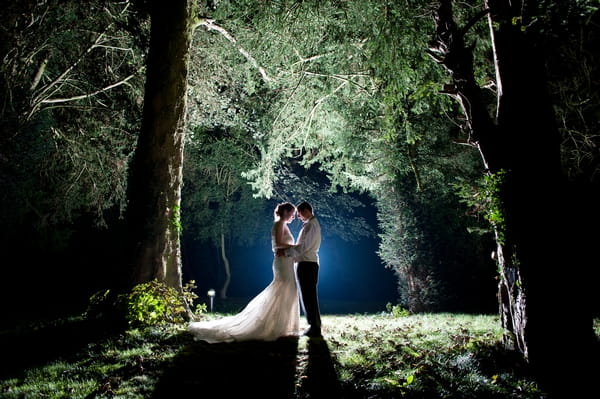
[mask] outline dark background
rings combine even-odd
[[[376,253],[378,245],[376,238],[364,239],[354,243],[350,243],[339,239],[330,239],[324,238],[320,249],[319,296],[323,313],[383,311],[388,302],[395,304],[397,300],[397,281],[393,271],[384,267]],[[273,255],[271,248],[269,232],[265,232],[265,239],[261,244],[251,248],[234,246],[228,251],[231,270],[231,278],[227,296],[241,301],[248,300],[264,289],[272,280],[272,267]],[[225,279],[223,264],[218,249],[189,243],[184,249],[183,259],[184,271],[184,282],[191,279],[195,280],[200,301],[207,301],[206,294],[210,288],[219,291]],[[219,298],[215,298],[215,303],[219,304]],[[297,232],[292,228],[295,237]]]

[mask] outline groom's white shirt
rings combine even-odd
[[[285,250],[285,254],[288,256],[293,257],[296,262],[300,262],[304,261],[309,262],[319,262],[318,252],[321,244],[321,232],[320,225],[316,217],[312,216],[309,220],[304,223],[302,227],[295,245]]]

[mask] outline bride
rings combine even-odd
[[[298,335],[300,316],[293,257],[274,257],[273,266],[273,280],[264,290],[251,300],[241,312],[235,315],[209,321],[191,322],[188,326],[188,331],[194,335],[194,340],[202,340],[210,343],[255,340],[270,341],[281,337]],[[277,204],[274,213],[274,222],[271,233],[272,249],[274,253],[281,248],[290,248],[294,243],[294,239],[287,225],[293,220],[296,211],[295,206],[288,202]]]

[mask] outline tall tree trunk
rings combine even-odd
[[[552,104],[547,89],[543,56],[524,32],[524,26],[519,22],[526,11],[526,5],[519,1],[499,0],[488,0],[485,5],[490,9],[489,22],[496,62],[498,97],[497,124],[501,131],[503,147],[498,147],[503,153],[498,166],[508,172],[500,194],[504,204],[506,224],[506,243],[511,246],[511,258],[515,260],[509,265],[521,278],[521,285],[504,286],[518,305],[512,308],[513,326],[517,326],[528,358],[538,372],[546,385],[561,396],[574,394],[576,389],[565,381],[563,371],[566,364],[578,370],[580,376],[594,376],[588,372],[594,369],[598,373],[598,359],[592,355],[595,346],[592,314],[582,311],[593,298],[586,289],[590,269],[584,267],[580,242],[591,229],[583,225],[587,219],[578,209],[578,200],[572,186],[561,171],[560,152],[560,137]],[[576,271],[565,271],[565,266],[576,266]],[[525,305],[518,303],[524,297]]]
[[[450,0],[443,0],[436,16],[437,32],[428,52],[448,69],[453,78],[453,83],[447,92],[459,101],[466,116],[472,143],[478,147],[488,173],[504,172],[498,195],[502,203],[503,223],[496,226],[498,264],[501,275],[499,293],[501,319],[506,330],[505,344],[516,347],[534,367],[547,388],[561,396],[565,381],[564,366],[575,367],[583,365],[582,359],[591,356],[594,345],[591,314],[578,311],[578,307],[592,299],[581,296],[587,291],[576,283],[586,271],[564,272],[565,267],[577,261],[579,253],[575,251],[576,234],[582,231],[575,228],[573,210],[568,201],[569,190],[560,168],[559,137],[552,106],[547,93],[543,62],[523,32],[519,22],[523,10],[519,1],[489,0],[486,5],[494,51],[498,104],[495,124],[490,116],[474,78],[471,49],[465,45],[463,36],[468,28],[459,29],[453,20]],[[580,376],[589,375],[589,369],[579,367]],[[589,357],[597,369],[598,360]],[[569,382],[568,390],[578,389]]]
[[[231,278],[230,265],[228,258],[226,254],[225,243],[225,238],[223,233],[221,233],[220,242],[221,256],[223,261],[225,272],[225,280],[222,287],[220,291],[220,298],[224,299],[227,298],[227,293],[228,287],[230,283]]]
[[[147,69],[142,126],[130,172],[128,215],[133,254],[132,265],[132,280],[134,284],[156,280],[181,290],[182,283],[180,237],[180,204],[186,106],[186,93],[189,57],[194,17],[194,2],[190,0],[173,0],[168,2],[162,1],[151,1],[151,35]]]

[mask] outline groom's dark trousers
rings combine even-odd
[[[321,322],[317,293],[318,274],[319,270],[319,264],[315,262],[305,262],[303,261],[298,263],[297,268],[297,274],[300,291],[300,298],[306,317],[308,324],[312,327],[320,330]]]

